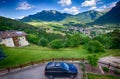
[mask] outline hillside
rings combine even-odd
[[[36,27],[33,27],[33,26],[19,21],[8,18],[7,18],[0,16],[0,31],[9,30],[19,30],[28,31],[32,31],[36,29]]]
[[[70,22],[70,21],[74,22],[87,23],[95,21],[95,20],[104,15],[104,12],[100,12],[92,10],[88,11],[85,12],[81,13],[80,13],[74,16],[67,17],[67,18],[62,21],[65,22]]]
[[[96,21],[92,23],[94,24],[120,24],[120,0],[116,5],[116,6],[112,8],[109,12],[104,15],[96,20]]]
[[[92,10],[91,11],[87,11],[82,13],[80,13],[76,15],[72,15],[65,13],[61,13],[55,10],[44,10],[42,11],[37,13],[33,15],[28,15],[30,16],[25,17],[19,21],[27,22],[36,21],[50,21],[48,22],[53,21],[57,21],[58,22],[59,21],[63,23],[74,22],[85,23],[92,22],[97,19],[104,14],[104,12],[100,12]]]
[[[28,15],[30,16],[25,17],[19,21],[27,22],[34,21],[60,21],[64,19],[69,16],[73,16],[72,15],[65,13],[61,13],[55,10],[44,10],[42,11],[37,13],[33,15]]]

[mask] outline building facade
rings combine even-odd
[[[0,41],[1,39],[0,44],[4,45],[8,47],[16,47],[25,46],[29,45],[29,44],[26,38],[27,34],[25,32],[21,31],[1,31],[0,34],[0,39],[1,37]]]

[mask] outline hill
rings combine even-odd
[[[70,22],[70,21],[74,22],[87,23],[95,21],[97,19],[105,14],[104,12],[100,12],[92,10],[88,11],[85,12],[81,13],[80,13],[74,16],[70,16],[63,20],[63,22]]]
[[[25,17],[19,21],[28,22],[30,22],[35,20],[36,21],[60,21],[64,19],[69,16],[73,16],[72,15],[65,13],[61,13],[55,10],[44,10],[42,11],[37,13],[33,15],[28,15],[30,16]]]
[[[116,5],[116,6],[111,9],[111,10],[101,17],[99,18],[94,22],[92,23],[95,24],[120,24],[120,0]]]
[[[0,16],[0,31],[9,30],[21,30],[28,31],[32,31],[36,29],[36,27],[33,27],[33,26],[19,21],[8,18]]]

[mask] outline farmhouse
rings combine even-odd
[[[28,41],[26,39],[27,34],[25,32],[21,31],[0,31],[0,44],[4,45],[8,47],[12,47],[25,46],[29,45]]]

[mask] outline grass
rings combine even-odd
[[[90,53],[81,46],[74,48],[69,48],[55,49],[51,49],[46,47],[42,47],[31,44],[30,46],[26,47],[17,47],[13,48],[5,47],[1,47],[3,48],[5,53],[7,56],[8,57],[2,60],[0,60],[0,68],[4,68],[14,66],[20,64],[26,63],[31,61],[35,61],[44,59],[59,58],[63,58],[61,57],[68,58],[85,58],[89,55],[92,55],[93,53],[92,54]],[[96,54],[100,57],[108,55],[108,53],[110,54],[112,54],[112,53],[117,51],[113,51],[110,53],[109,52],[108,50],[107,52],[103,52],[99,53]]]
[[[120,78],[109,75],[101,75],[88,73],[87,76],[88,74],[88,79],[118,79]]]

